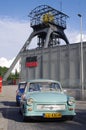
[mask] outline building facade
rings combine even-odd
[[[63,86],[63,87],[70,88],[81,88],[81,54],[80,43],[77,43],[73,44],[65,45],[59,46],[59,45],[55,47],[45,48],[40,49],[38,48],[30,50],[26,50],[23,52],[22,52],[20,57],[21,57],[20,65],[21,65],[20,79],[23,81],[23,80],[36,79],[40,78],[51,79],[57,80],[61,82]],[[84,64],[83,62],[84,70],[84,88],[86,88],[86,59],[85,61],[86,53],[86,44],[84,41],[83,46],[83,58]],[[26,66],[27,58],[32,58],[33,60],[31,61],[29,61],[29,66]],[[34,61],[33,57],[34,57],[38,58]],[[35,62],[38,63],[35,66]]]

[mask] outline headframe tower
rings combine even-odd
[[[6,80],[13,69],[20,58],[20,54],[24,52],[30,44],[32,39],[36,36],[37,36],[38,40],[38,41],[37,45],[39,49],[42,48],[46,48],[56,46],[59,44],[60,44],[59,39],[63,39],[67,45],[68,43],[69,45],[69,42],[64,32],[64,31],[66,28],[66,20],[68,17],[67,15],[47,5],[43,5],[39,6],[34,9],[30,12],[28,16],[30,17],[30,25],[33,29],[33,32],[32,32],[27,40],[21,49],[13,62],[10,67],[6,74],[4,75],[3,80],[3,81],[7,81]]]

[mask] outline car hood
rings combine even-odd
[[[49,92],[39,92],[41,93],[37,92],[32,93],[28,94],[27,94],[26,98],[27,96],[27,100],[29,98],[33,98],[35,101],[40,102],[66,102],[67,100],[67,96],[66,95],[62,93],[52,92],[53,93]]]

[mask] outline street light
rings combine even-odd
[[[81,47],[80,45],[81,51],[81,85],[82,95],[82,99],[84,99],[84,75],[83,71],[84,73],[83,66],[83,47],[82,34],[82,15],[80,14],[78,14],[78,16],[80,19],[80,35],[81,33],[80,37]]]

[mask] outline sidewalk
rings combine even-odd
[[[0,130],[7,130],[8,124],[8,119],[4,118],[2,113],[3,113],[2,109],[6,107],[8,108],[10,106],[4,106],[3,103],[5,101],[14,101],[15,99],[15,97],[17,86],[3,86],[2,93],[0,93]]]

